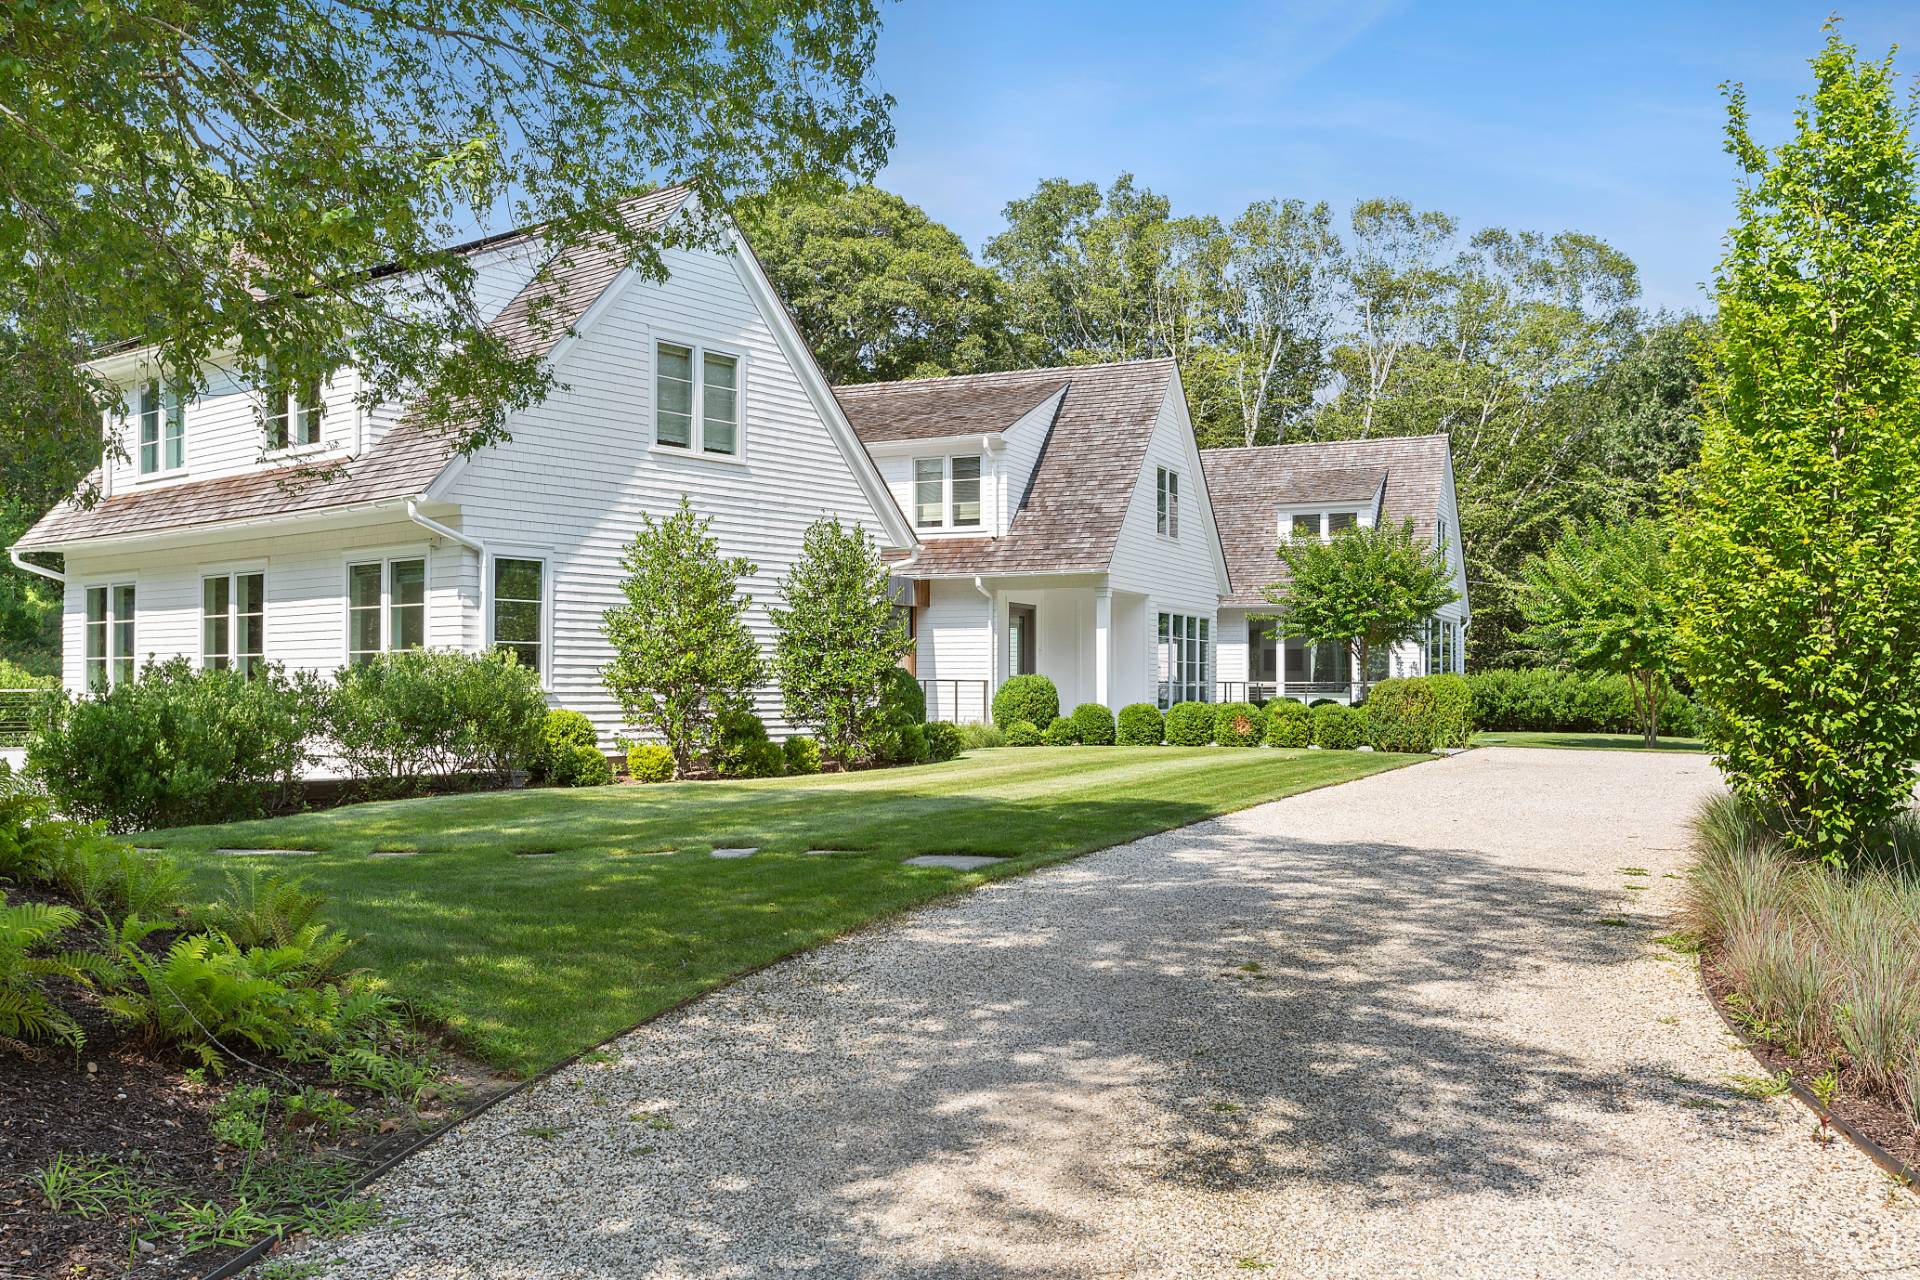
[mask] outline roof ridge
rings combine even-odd
[[[1246,453],[1269,450],[1328,446],[1444,440],[1451,439],[1448,432],[1431,432],[1417,435],[1388,435],[1327,440],[1277,442],[1272,444],[1256,445],[1205,446],[1200,450],[1203,454]]]
[[[842,391],[857,393],[870,389],[889,388],[912,388],[976,380],[1050,374],[1070,375],[1076,372],[1176,363],[1171,357],[1148,357],[1128,360],[1107,361],[1084,364],[1041,366],[1010,370],[998,370],[868,382],[836,384],[832,388],[836,394]]]

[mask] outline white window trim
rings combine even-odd
[[[745,465],[748,460],[748,392],[752,361],[745,350],[674,332],[655,330],[648,335],[648,359],[649,379],[647,401],[650,411],[649,452],[658,456],[691,459],[722,465]],[[688,446],[664,444],[659,440],[659,347],[665,343],[691,350],[691,417]],[[735,360],[736,448],[729,453],[709,452],[704,446],[704,360],[708,352]]]
[[[196,615],[198,622],[200,670],[208,670],[205,640],[204,584],[208,579],[226,577],[229,581],[229,601],[227,620],[229,647],[228,656],[230,663],[237,655],[238,590],[232,580],[257,573],[262,577],[261,615],[263,620],[261,662],[270,662],[271,647],[268,632],[268,561],[260,560],[238,563],[205,565],[200,568],[197,580],[200,594],[196,598]]]
[[[189,460],[189,438],[188,415],[192,402],[182,396],[180,404],[181,424],[181,461],[179,465],[170,467],[165,464],[167,397],[173,388],[171,380],[158,371],[137,377],[130,391],[130,411],[126,419],[130,447],[129,451],[134,483],[141,484],[180,477],[187,472]],[[159,433],[156,443],[156,453],[159,463],[153,471],[141,469],[141,418],[140,398],[148,382],[157,384],[160,398]]]
[[[422,614],[422,648],[431,648],[431,631],[433,620],[434,565],[430,546],[423,544],[410,547],[361,549],[342,553],[340,577],[341,665],[348,668],[353,662],[352,637],[351,570],[354,566],[376,563],[381,564],[380,627],[380,654],[392,653],[391,620],[391,565],[397,561],[420,560],[424,562]]]
[[[1277,516],[1276,524],[1278,536],[1283,540],[1293,540],[1298,536],[1293,533],[1295,519],[1302,516],[1312,517],[1317,521],[1317,539],[1323,543],[1331,541],[1330,518],[1336,515],[1353,515],[1356,528],[1371,528],[1374,523],[1373,513],[1369,510],[1340,506],[1328,507],[1306,507],[1282,509]]]
[[[489,555],[482,571],[487,575],[484,596],[489,604],[482,622],[483,650],[491,653],[495,644],[495,607],[497,603],[492,581],[495,560],[537,560],[541,565],[541,598],[540,603],[541,657],[538,675],[542,691],[550,691],[554,643],[553,632],[554,598],[553,575],[553,553],[551,548],[500,546],[489,546]]]
[[[95,691],[88,677],[87,631],[91,624],[88,611],[88,604],[91,592],[96,589],[104,589],[106,593],[105,623],[106,627],[106,642],[104,652],[107,691],[122,683],[116,674],[117,655],[114,646],[117,631],[116,590],[123,587],[132,587],[135,595],[131,651],[124,656],[132,660],[136,680],[139,672],[140,595],[138,574],[124,576],[90,581],[83,584],[79,593],[81,636],[80,651],[81,691],[89,694]]]
[[[1217,615],[1188,613],[1176,608],[1155,608],[1152,635],[1157,690],[1163,684],[1167,690],[1163,711],[1182,701],[1213,702],[1218,689],[1218,668],[1219,624]],[[1195,645],[1198,665],[1197,673],[1183,680],[1179,674],[1182,650],[1185,645]],[[1176,691],[1195,691],[1201,695],[1196,698],[1181,698]],[[1159,637],[1163,619],[1168,628],[1166,641]],[[1175,637],[1176,622],[1184,622],[1183,635]],[[1203,640],[1198,634],[1200,625],[1205,623],[1206,635]]]
[[[984,535],[990,528],[989,480],[990,470],[985,459],[978,451],[963,450],[947,453],[919,453],[909,457],[907,478],[910,520],[916,532],[943,532],[971,536]],[[955,524],[953,489],[953,462],[961,458],[974,458],[980,462],[980,517],[976,523],[969,525]],[[922,524],[918,522],[918,464],[923,461],[939,461],[942,465],[941,520],[938,524]]]
[[[260,434],[263,458],[277,460],[301,457],[327,452],[328,447],[326,435],[329,413],[328,394],[333,382],[331,378],[322,380],[318,387],[315,405],[319,410],[318,435],[313,442],[295,442],[292,437],[298,402],[298,389],[288,386],[286,407],[289,438],[285,445],[275,445],[271,437],[272,423],[271,398],[265,388],[259,393],[258,402],[260,410]]]
[[[1180,471],[1173,467],[1156,465],[1155,518],[1156,536],[1171,541],[1179,540],[1180,506],[1179,481]],[[1163,485],[1170,479],[1171,483],[1165,523],[1166,527],[1162,529],[1161,500]]]

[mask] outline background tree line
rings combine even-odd
[[[1464,229],[1456,218],[1395,199],[1364,199],[1341,217],[1325,202],[1258,200],[1229,221],[1212,214],[1177,214],[1168,200],[1123,174],[1108,187],[1051,178],[1005,207],[1005,225],[976,259],[959,236],[901,198],[869,185],[744,210],[749,237],[835,382],[854,382],[1151,357],[1177,360],[1203,447],[1438,433],[1451,436],[1474,606],[1470,659],[1476,666],[1531,660],[1516,599],[1520,568],[1571,519],[1628,518],[1658,511],[1665,478],[1698,456],[1700,364],[1711,321],[1641,310],[1636,268],[1624,254],[1589,234]]]

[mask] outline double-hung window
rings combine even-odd
[[[1159,534],[1174,538],[1178,538],[1179,526],[1179,477],[1176,471],[1163,467],[1157,469],[1156,529]]]
[[[155,379],[142,383],[138,388],[136,410],[138,433],[137,467],[141,476],[177,470],[184,465],[185,407],[179,391]]]
[[[915,526],[921,528],[979,528],[983,520],[982,487],[982,459],[976,455],[949,456],[913,459],[913,503]]]
[[[348,660],[351,665],[365,665],[381,653],[424,647],[426,632],[426,561],[422,558],[397,558],[350,564],[347,569],[347,610]]]
[[[277,450],[317,445],[321,440],[321,421],[325,410],[318,382],[295,386],[278,378],[269,383],[264,409],[267,448]]]
[[[1158,619],[1159,702],[1163,709],[1184,701],[1212,702],[1213,658],[1211,620],[1207,618],[1160,612]]]
[[[135,630],[136,590],[132,583],[88,587],[86,595],[85,649],[84,661],[86,689],[99,693],[133,679],[135,674]]]
[[[656,344],[656,446],[718,456],[738,456],[741,451],[741,366],[739,357],[693,345],[662,341]]]
[[[208,670],[232,669],[249,676],[258,671],[265,661],[265,625],[264,572],[210,575],[202,578],[202,666]]]
[[[544,654],[544,563],[537,559],[498,557],[493,560],[493,601],[492,638],[494,647],[514,654],[521,666],[541,673]]]

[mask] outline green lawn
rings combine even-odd
[[[940,765],[808,778],[483,794],[358,805],[288,818],[151,833],[139,842],[176,852],[209,894],[237,864],[272,866],[299,874],[328,897],[327,914],[363,940],[357,960],[447,1019],[485,1060],[519,1072],[538,1070],[693,994],[876,918],[964,886],[1299,792],[1411,763],[1421,757],[1369,753],[1196,748],[1036,748],[979,752]],[[1012,859],[977,872],[904,866],[900,859],[923,853],[989,854]],[[241,859],[210,852],[217,847],[310,849],[311,857]],[[758,845],[756,857],[719,861],[710,848]],[[411,857],[371,857],[375,850],[416,850]]]
[[[1477,734],[1474,741],[1476,746],[1500,746],[1581,749],[1648,750],[1642,737],[1635,734],[1571,733],[1537,732],[1490,732]],[[1702,752],[1706,749],[1700,739],[1685,737],[1661,737],[1654,751]]]

